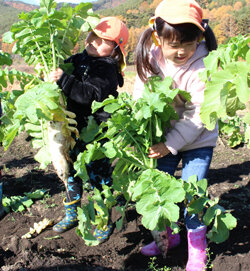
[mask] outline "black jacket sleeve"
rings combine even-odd
[[[80,131],[87,123],[88,116],[92,115],[92,111],[91,106],[94,100],[100,102],[107,98],[110,94],[117,98],[118,93],[116,88],[123,85],[123,78],[117,67],[117,63],[114,59],[109,57],[97,58],[88,56],[85,50],[83,53],[74,55],[65,61],[65,63],[73,63],[73,70],[72,75],[64,72],[60,79],[57,82],[57,83],[67,98],[67,109],[76,114],[77,127]],[[101,108],[93,115],[98,124],[106,120],[110,115]]]
[[[90,64],[89,70],[87,75],[82,75],[80,79],[74,72],[70,75],[63,73],[63,74],[57,83],[60,87],[66,96],[78,104],[90,106],[94,100],[98,101],[102,101],[110,95],[116,96],[116,92],[119,82],[117,70],[116,66],[112,63],[101,59],[98,59]],[[75,66],[75,71],[77,68]]]

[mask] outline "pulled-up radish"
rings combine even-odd
[[[165,258],[167,253],[169,244],[168,237],[168,232],[166,231],[158,232],[160,231],[151,231],[151,233],[155,241],[157,246],[161,252],[162,256]]]
[[[64,113],[70,118],[65,118],[65,122],[57,121],[49,121],[47,126],[48,136],[48,141],[49,147],[52,163],[55,169],[58,176],[64,183],[66,187],[67,180],[69,176],[69,168],[72,161],[69,155],[70,147],[71,149],[75,146],[75,141],[71,134],[74,132],[77,137],[79,137],[79,133],[76,127],[70,126],[70,124],[76,125],[78,123],[72,118],[75,118],[75,114],[71,112],[64,110]]]

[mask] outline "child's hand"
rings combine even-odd
[[[59,80],[63,73],[63,70],[59,68],[55,69],[57,70],[51,72],[49,75],[49,80],[52,81],[57,82]]]
[[[151,158],[153,158],[158,159],[163,157],[170,153],[169,149],[166,147],[164,143],[159,143],[157,144],[156,144],[149,148],[149,153],[148,157]]]

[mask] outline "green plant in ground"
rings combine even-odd
[[[201,118],[203,122],[209,130],[214,129],[218,119],[227,120],[237,117],[237,112],[244,110],[245,112],[241,120],[244,125],[244,132],[240,135],[238,131],[234,131],[233,136],[230,140],[229,144],[238,144],[241,135],[250,148],[250,114],[249,110],[250,106],[249,74],[250,70],[250,54],[249,47],[250,37],[245,37],[240,35],[237,37],[233,37],[227,44],[219,46],[217,50],[210,52],[208,56],[204,59],[206,70],[201,74],[201,78],[206,84],[205,97],[201,109]],[[224,130],[222,132],[230,128],[224,126]]]
[[[211,256],[213,253],[214,252],[210,252],[210,248],[208,248],[206,249],[207,255],[207,260],[205,270],[210,269],[212,270],[213,266]]]
[[[203,179],[197,182],[197,176],[191,176],[188,181],[184,183],[184,188],[186,192],[185,203],[187,210],[189,214],[198,214],[199,217],[203,219],[204,224],[208,226],[212,226],[207,235],[207,236],[212,242],[219,243],[223,242],[228,239],[229,235],[229,231],[236,227],[237,223],[236,219],[227,211],[219,204],[219,198],[211,199],[209,197],[207,187],[207,180]]]
[[[219,132],[221,137],[226,139],[228,145],[232,148],[236,147],[242,143],[247,143],[246,136],[247,125],[243,120],[243,119],[238,116],[235,116],[230,118],[224,119],[219,119],[218,123],[219,125]]]
[[[5,148],[9,145],[7,142],[13,141],[11,129],[12,123],[14,126],[16,121],[12,120],[15,110],[14,104],[17,98],[23,93],[22,91],[14,90],[12,92],[4,91],[7,86],[14,83],[15,79],[19,81],[20,85],[22,88],[29,82],[34,79],[34,75],[12,69],[11,70],[9,66],[13,63],[12,62],[11,56],[7,53],[0,51],[0,68],[1,66],[0,75],[0,97],[1,101],[2,109],[4,113],[1,119],[0,140],[3,144]]]
[[[34,202],[34,200],[41,199],[46,196],[45,195],[46,191],[40,189],[33,192],[23,193],[26,195],[24,196],[16,196],[6,197],[4,196],[2,201],[5,210],[8,214],[11,211],[17,212],[21,212],[25,210],[31,206]]]
[[[48,200],[51,199],[51,195],[48,193],[46,194],[45,194],[44,198],[40,201],[42,205],[43,204],[45,208],[45,209],[52,208],[53,208],[57,205],[54,203],[54,200],[53,198],[52,201],[53,203],[48,203]]]
[[[148,268],[147,267],[146,271],[171,271],[171,268],[165,266],[160,268],[155,262],[156,261],[156,257],[152,257],[151,259],[150,257],[150,263],[149,261]]]
[[[170,120],[179,118],[172,106],[175,95],[182,95],[187,101],[191,98],[187,92],[171,88],[172,79],[168,77],[163,80],[158,77],[152,77],[146,85],[143,97],[135,102],[128,93],[121,93],[116,99],[112,96],[101,103],[94,102],[92,108],[94,112],[103,106],[106,112],[112,113],[110,119],[98,127],[91,117],[88,126],[82,131],[80,138],[86,142],[91,142],[83,153],[79,154],[74,166],[77,176],[81,177],[86,183],[89,179],[85,165],[96,159],[107,157],[115,164],[112,177],[113,181],[112,187],[103,186],[103,191],[94,190],[94,195],[89,195],[89,202],[78,211],[79,223],[77,232],[85,241],[87,245],[95,245],[99,242],[91,235],[91,225],[102,227],[106,225],[108,220],[108,209],[115,205],[117,196],[122,194],[126,200],[126,204],[117,208],[121,213],[121,219],[116,223],[119,230],[122,226],[125,211],[130,201],[135,202],[137,212],[142,215],[142,223],[148,230],[164,230],[166,225],[171,227],[176,233],[179,229],[177,223],[180,210],[178,204],[183,202],[187,205],[187,209],[190,214],[197,214],[204,219],[205,224],[213,227],[208,235],[211,240],[218,243],[225,241],[228,237],[229,231],[236,226],[236,219],[218,204],[218,199],[210,200],[207,191],[207,180],[198,181],[194,175],[186,182],[156,169],[156,160],[147,157],[149,147],[159,142],[164,142],[164,130],[166,125],[170,128]],[[97,209],[99,216],[95,215]]]

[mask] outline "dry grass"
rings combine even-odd
[[[134,84],[136,73],[135,66],[128,66],[126,69],[125,73],[124,71],[124,85],[123,87],[118,89],[119,92],[127,92],[131,94],[132,94],[134,86]]]
[[[124,84],[122,88],[118,88],[118,91],[121,92],[127,92],[131,94],[132,94],[134,86],[134,84],[136,73],[135,66],[127,66],[126,70],[124,73]],[[33,73],[34,71],[33,67],[28,66],[26,63],[24,63],[23,59],[17,56],[13,59],[13,63],[10,67],[10,69],[15,69],[20,71],[29,73]],[[10,91],[14,89],[20,89],[18,81],[16,81],[12,84],[9,83],[6,89],[4,90]]]

